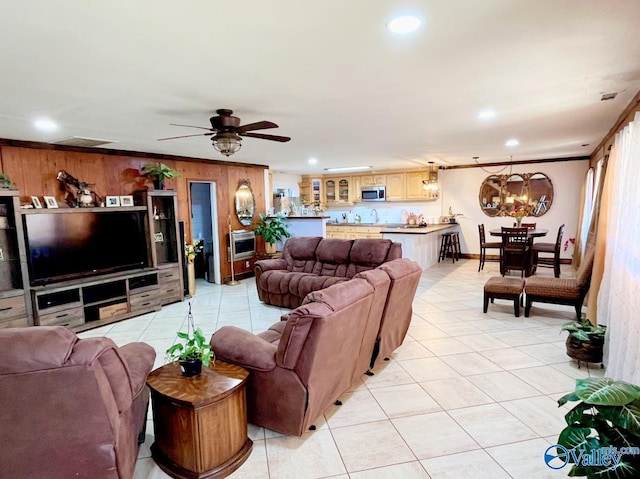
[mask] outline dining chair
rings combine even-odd
[[[531,246],[531,239],[529,235],[529,229],[525,227],[515,228],[501,227],[502,244],[500,260],[500,270],[502,277],[510,270],[521,271],[521,277],[529,276],[532,269]]]
[[[492,248],[500,250],[502,247],[502,242],[486,242],[485,229],[484,224],[479,224],[478,226],[480,245],[480,256],[479,261],[478,272],[483,270],[486,257],[486,249]]]
[[[533,244],[532,249],[534,267],[540,266],[553,267],[554,271],[554,276],[559,279],[560,275],[560,250],[565,226],[563,223],[559,228],[555,243],[545,243],[541,242]],[[550,254],[553,256],[539,256],[540,253],[546,254]]]
[[[521,223],[521,225],[520,227],[531,229],[536,229],[537,223]],[[517,223],[515,223],[514,222],[513,227],[517,227]]]

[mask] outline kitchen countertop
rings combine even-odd
[[[380,227],[380,233],[405,234],[427,234],[443,230],[457,225],[459,223],[448,223],[423,226],[413,225],[409,225],[398,223],[349,223],[330,223],[326,226],[339,226]]]

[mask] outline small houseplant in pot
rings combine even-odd
[[[258,221],[254,233],[257,235],[262,236],[265,242],[266,253],[271,254],[276,253],[276,242],[291,236],[288,230],[288,225],[283,221],[283,216],[279,215],[269,218],[264,214],[260,212]]]
[[[564,396],[558,400],[558,405],[562,406],[569,402],[580,401],[564,416],[568,426],[560,432],[554,456],[565,464],[554,464],[553,469],[559,469],[568,464],[574,464],[567,475],[574,477],[582,477],[604,479],[628,479],[640,477],[640,387],[623,381],[615,381],[609,378],[590,378],[576,380],[575,391]],[[549,458],[549,449],[545,455],[545,461]]]
[[[3,189],[15,189],[15,187],[12,183],[9,177],[5,174],[0,172],[0,188]]]
[[[570,331],[566,341],[566,350],[568,356],[578,361],[578,367],[581,361],[588,363],[602,363],[603,357],[603,348],[606,331],[606,326],[602,325],[594,325],[584,317],[579,321],[574,321],[566,323],[561,327],[561,331]]]
[[[189,301],[189,309],[187,321],[187,332],[178,332],[177,334],[179,341],[166,350],[167,360],[172,361],[179,361],[183,375],[189,377],[197,375],[201,373],[202,365],[207,366],[213,361],[215,361],[215,355],[200,328],[195,328],[193,317],[191,310],[191,304]]]
[[[163,190],[165,180],[170,179],[174,179],[180,177],[180,173],[176,170],[167,166],[167,165],[157,162],[159,163],[148,163],[141,169],[142,175],[153,178],[154,188],[159,190]]]

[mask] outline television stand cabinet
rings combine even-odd
[[[147,313],[160,310],[162,305],[182,300],[182,294],[180,276],[180,269],[177,265],[172,267],[148,268],[79,279],[42,286],[31,287],[34,319],[35,326],[62,325],[79,332]]]

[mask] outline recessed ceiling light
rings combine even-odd
[[[496,112],[492,110],[485,110],[478,113],[477,118],[482,120],[494,118],[496,116]]]
[[[318,160],[315,158],[309,158],[308,163],[313,165],[317,164]]]
[[[520,145],[519,144],[519,141],[516,139],[509,139],[505,144],[505,146],[511,147]]]
[[[372,166],[354,166],[350,167],[341,167],[329,168],[325,168],[324,171],[332,172],[353,171],[367,170],[372,168]]]
[[[38,129],[42,131],[48,132],[52,131],[57,130],[58,126],[56,123],[49,119],[45,118],[41,118],[34,121],[34,126]]]
[[[421,24],[421,20],[417,17],[412,15],[404,15],[395,18],[388,22],[387,27],[392,33],[399,34],[406,34],[411,33],[418,29]]]

